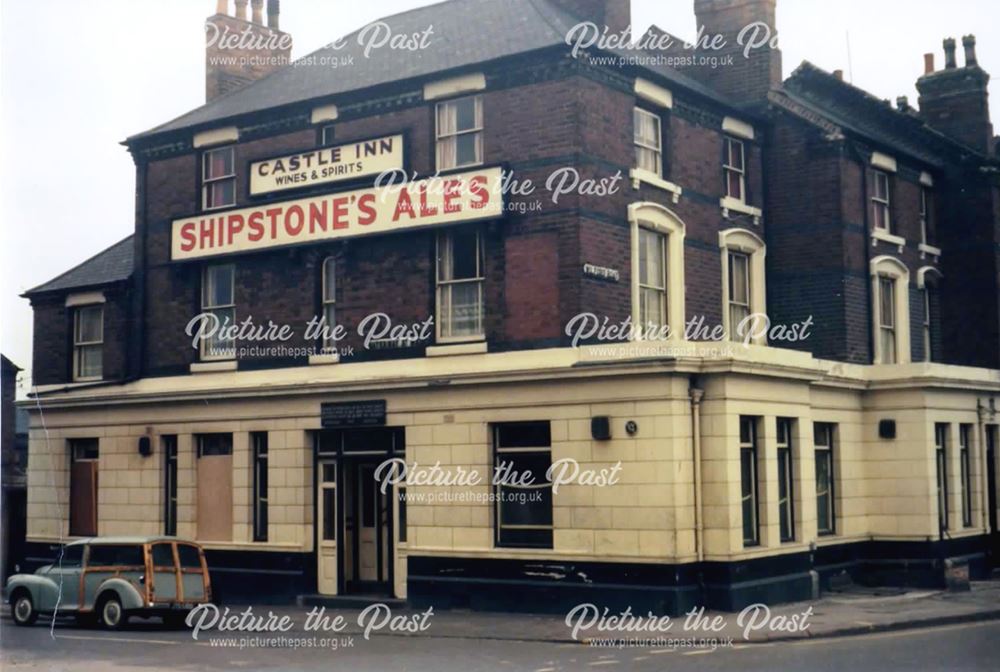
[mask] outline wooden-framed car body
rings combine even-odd
[[[196,542],[170,537],[98,537],[71,542],[62,548],[57,562],[43,567],[32,574],[13,575],[7,583],[7,594],[15,624],[28,625],[40,616],[55,613],[85,618],[95,616],[108,628],[122,627],[131,615],[146,617],[159,616],[172,625],[179,624],[190,610],[199,604],[211,601],[211,584],[203,550]]]

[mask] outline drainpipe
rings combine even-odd
[[[703,542],[702,484],[701,463],[700,416],[700,405],[705,391],[692,386],[689,391],[691,406],[693,440],[692,445],[692,451],[694,482],[695,549],[698,563],[702,562],[704,557]]]

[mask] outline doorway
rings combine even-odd
[[[379,466],[388,459],[403,454],[403,430],[399,428],[332,430],[318,432],[316,436],[316,517],[317,591],[325,595],[356,595],[391,596],[393,592],[395,547],[393,541],[393,488],[387,488],[385,494],[376,478]]]

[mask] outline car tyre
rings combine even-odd
[[[120,598],[116,595],[111,594],[102,600],[98,611],[100,620],[103,626],[109,630],[121,630],[127,625],[128,619],[128,615],[122,605]]]
[[[38,617],[38,613],[35,608],[30,593],[24,591],[20,591],[13,596],[11,601],[12,617],[16,625],[21,626],[30,626],[34,624]]]

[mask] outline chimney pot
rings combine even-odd
[[[263,25],[263,0],[251,0],[252,14],[252,23],[259,25]]]
[[[833,76],[838,80],[843,81],[844,72],[842,69],[838,69],[833,72]]]
[[[227,15],[228,11],[228,0],[217,0],[217,6],[216,15]]]
[[[910,108],[907,96],[898,96],[896,100],[897,109],[901,112],[907,112]]]
[[[935,57],[933,53],[925,53],[924,56],[924,74],[928,75],[932,74],[935,70]]]
[[[973,67],[978,64],[976,54],[976,39],[974,35],[968,35],[963,37],[963,44],[965,51],[965,63],[966,67]]]
[[[245,21],[247,20],[247,8],[249,0],[236,0],[236,18]]]
[[[268,0],[268,26],[275,30],[280,30],[280,0]]]
[[[954,69],[957,67],[956,58],[956,42],[954,38],[948,38],[943,41],[945,56],[945,69]]]

